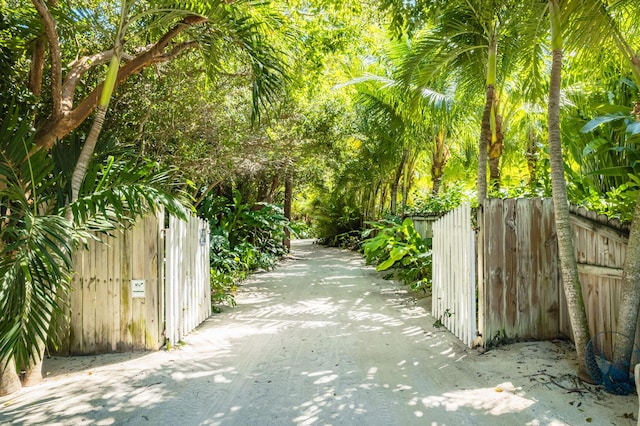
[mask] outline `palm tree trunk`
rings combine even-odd
[[[550,83],[548,111],[548,127],[552,185],[552,193],[562,279],[577,355],[579,377],[584,380],[592,381],[585,364],[586,345],[589,339],[589,333],[580,280],[579,279],[570,223],[569,208],[564,171],[564,164],[561,143],[560,120],[560,96],[562,76],[561,71],[563,54],[559,0],[549,0],[551,27],[551,38],[553,56]]]
[[[398,190],[404,167],[408,157],[408,149],[404,148],[401,159],[396,171],[391,187],[391,200],[390,211],[391,215],[396,215],[397,211],[397,206]]]
[[[3,370],[0,371],[0,397],[14,393],[21,389],[21,383],[17,372],[14,358],[10,358]]]
[[[492,118],[495,118],[495,111],[494,107],[495,101],[495,91],[497,64],[497,33],[496,35],[495,27],[489,37],[487,72],[486,85],[486,95],[485,106],[483,112],[479,145],[478,166],[477,197],[478,195],[479,212],[487,196],[487,171],[488,149],[491,142],[493,132],[492,125]]]
[[[103,126],[106,114],[107,108],[102,106],[98,106],[95,118],[89,133],[86,139],[75,167],[72,175],[71,184],[71,201],[72,203],[78,200],[78,195],[80,191],[82,183],[85,177],[92,156],[95,150],[98,138]]]
[[[291,221],[292,200],[293,182],[292,178],[288,172],[285,178],[284,210],[284,214],[287,219]],[[288,227],[285,227],[285,239],[284,244],[288,253],[291,251],[291,242],[290,231]]]
[[[500,180],[501,176],[500,169],[500,159],[503,153],[504,141],[504,135],[502,127],[502,119],[501,115],[497,114],[497,103],[494,97],[494,104],[493,108],[495,119],[493,122],[495,123],[492,132],[490,144],[488,151],[489,161],[489,169],[490,173],[489,180],[492,188],[496,190],[500,189]]]

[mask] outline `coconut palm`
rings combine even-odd
[[[440,11],[437,22],[427,26],[417,33],[411,47],[412,53],[403,64],[401,73],[405,82],[421,87],[430,87],[434,79],[444,75],[458,76],[457,89],[459,98],[475,99],[483,89],[485,94],[482,116],[478,158],[478,199],[485,199],[487,191],[487,161],[490,166],[490,180],[494,186],[499,186],[500,174],[499,162],[502,154],[504,133],[499,98],[505,95],[504,87],[498,84],[504,77],[516,69],[523,71],[523,55],[530,55],[530,49],[524,46],[534,46],[533,40],[539,35],[541,29],[528,19],[540,10],[539,2],[487,1],[460,0],[436,5]]]
[[[564,174],[564,164],[561,141],[560,120],[560,97],[562,78],[563,35],[562,31],[563,22],[559,0],[549,0],[549,14],[551,26],[551,33],[552,63],[550,81],[548,111],[548,132],[550,161],[551,165],[552,194],[562,276],[564,291],[566,296],[570,321],[572,327],[578,362],[578,373],[581,378],[591,381],[585,362],[586,346],[589,339],[589,333],[581,286],[579,278],[570,223],[568,199]]]

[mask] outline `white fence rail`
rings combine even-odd
[[[474,232],[471,226],[471,211],[469,203],[465,203],[457,209],[449,213],[434,223],[433,228],[433,244],[432,259],[433,263],[432,310],[433,316],[441,321],[443,325],[466,344],[471,347],[476,336],[476,310]]]
[[[169,225],[166,235],[165,328],[166,338],[173,346],[211,315],[210,267],[209,262],[209,225],[207,221],[192,216],[188,221],[182,221],[170,215]]]

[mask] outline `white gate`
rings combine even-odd
[[[211,303],[209,249],[209,225],[207,221],[191,216],[188,221],[183,221],[170,215],[169,227],[166,231],[165,326],[166,338],[170,344],[175,345],[188,333],[194,329],[211,315]]]
[[[448,329],[466,344],[471,347],[476,336],[476,295],[474,239],[474,232],[471,225],[471,211],[469,202],[455,209],[434,223],[433,230],[432,270],[433,274],[432,295],[432,314],[437,319]]]

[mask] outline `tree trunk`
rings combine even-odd
[[[623,272],[620,307],[618,313],[618,332],[614,337],[614,354],[613,363],[620,371],[624,371],[626,379],[630,370],[639,311],[640,305],[640,198],[639,196],[635,209],[628,242]],[[636,381],[640,381],[640,378],[636,377]]]
[[[537,139],[534,132],[533,128],[530,128],[528,133],[527,150],[526,156],[527,160],[527,164],[529,173],[529,186],[532,190],[536,186],[537,182],[537,175],[538,153]]]
[[[34,96],[39,97],[41,93],[45,58],[45,41],[41,38],[39,38],[34,41],[34,45],[32,53],[31,64],[29,75],[29,80],[28,87]]]
[[[586,346],[589,339],[589,333],[580,280],[579,279],[570,222],[568,199],[564,174],[564,164],[561,143],[560,120],[560,96],[562,77],[561,71],[563,55],[559,0],[550,0],[551,37],[553,53],[550,82],[548,112],[548,128],[552,186],[552,193],[560,262],[564,290],[577,353],[578,375],[583,380],[592,381],[585,364]]]
[[[442,177],[444,173],[444,169],[450,157],[450,153],[445,143],[445,137],[444,130],[440,130],[434,137],[434,143],[432,164],[431,168],[432,190],[432,194],[435,195],[439,194],[441,185]],[[486,167],[485,172],[486,174]]]
[[[486,86],[486,97],[481,126],[481,132],[479,144],[478,166],[477,197],[480,211],[487,195],[487,165],[488,149],[492,136],[492,116],[494,112],[495,88],[496,80],[497,58],[497,38],[496,29],[493,28],[489,38]]]
[[[408,157],[408,149],[404,148],[401,159],[396,171],[391,187],[391,200],[390,211],[391,215],[396,215],[397,211],[397,207],[398,189],[400,184],[400,180],[404,171],[404,167]]]
[[[500,171],[500,159],[502,155],[504,146],[504,135],[502,127],[502,119],[501,115],[497,114],[497,103],[494,97],[494,106],[493,108],[495,116],[495,126],[492,132],[491,140],[488,153],[489,159],[489,169],[490,173],[489,180],[491,187],[495,190],[500,189],[500,180],[501,176]]]
[[[39,341],[38,347],[39,359],[36,361],[31,360],[29,364],[25,369],[25,375],[22,382],[23,386],[31,386],[36,385],[42,382],[43,378],[42,373],[42,368],[46,347],[45,342]]]
[[[86,139],[72,175],[71,184],[71,202],[77,201],[81,186],[84,179],[97,143],[98,138],[104,123],[107,108],[102,106],[98,106],[95,118],[89,133]]]
[[[14,393],[21,389],[21,384],[20,379],[17,372],[14,358],[10,358],[4,370],[1,370],[0,379],[0,397],[8,395]]]
[[[293,184],[291,176],[288,173],[285,179],[285,183],[284,206],[284,214],[287,219],[291,220],[292,194]],[[286,237],[284,243],[287,250],[290,253],[291,249],[290,231],[288,227],[285,227],[285,231]]]

